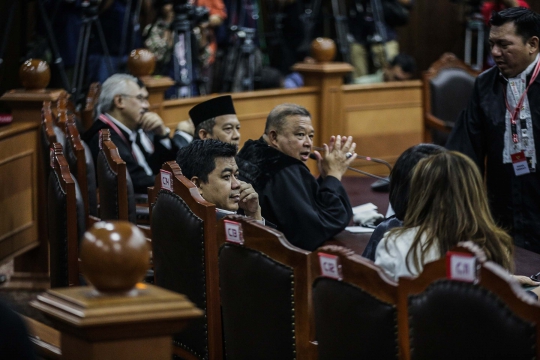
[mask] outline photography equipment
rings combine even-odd
[[[464,62],[469,65],[475,70],[482,70],[484,61],[485,26],[483,17],[481,13],[481,6],[484,0],[451,0],[451,2],[465,5],[469,9],[466,12],[466,30],[465,39]],[[476,64],[473,66],[471,58],[473,48],[476,48]],[[473,36],[476,36],[476,45],[473,45]]]
[[[173,51],[174,78],[177,88],[175,97],[182,98],[190,97],[198,93],[200,95],[206,95],[206,89],[204,84],[207,80],[200,77],[199,51],[199,47],[193,32],[194,27],[209,20],[209,12],[207,8],[200,6],[193,6],[186,0],[174,0],[173,7],[175,14],[175,18],[172,24],[174,44]]]
[[[58,72],[63,87],[66,89],[70,88],[64,65],[63,60],[58,49],[57,42],[55,39],[51,24],[44,6],[43,0],[37,0],[38,8],[38,12],[45,28],[45,33],[53,58],[51,67],[55,67]],[[26,6],[28,0],[22,1],[12,1],[11,6],[8,12],[8,16],[4,30],[4,34],[0,48],[0,75],[2,73],[5,53],[7,44],[9,40],[9,36],[15,14],[16,6],[19,5],[24,9]],[[57,0],[56,7],[57,8],[59,3],[64,0]]]
[[[256,53],[257,48],[254,41],[256,29],[243,27],[239,28],[234,27],[230,30],[235,33],[236,39],[232,47],[227,54],[225,65],[224,78],[222,92],[235,92],[250,91],[254,90],[256,58]]]
[[[237,24],[229,22],[230,43],[224,59],[223,70],[223,81],[221,92],[233,92],[250,91],[254,90],[254,86],[258,69],[262,68],[262,58],[259,50],[255,42],[257,22],[259,19],[259,9],[256,1],[250,0],[241,0],[241,2],[233,0],[231,4],[231,13],[228,19],[237,19]]]
[[[127,42],[128,28],[131,22],[131,30],[132,28],[131,36],[129,44],[130,45],[129,49],[135,49],[135,44],[136,34],[140,31],[140,27],[139,18],[141,10],[142,4],[142,0],[135,0],[135,9],[133,13],[131,11],[133,0],[126,0],[126,9],[123,20],[122,27],[121,40],[118,55],[123,56],[125,52],[125,47]]]
[[[73,101],[77,104],[84,98],[84,94],[81,94],[85,75],[85,70],[88,54],[88,49],[90,38],[93,28],[97,30],[99,41],[104,54],[107,67],[110,74],[114,74],[113,66],[101,24],[98,17],[98,10],[101,0],[83,0],[81,5],[82,13],[82,22],[78,40],[75,65],[71,88],[71,92],[73,96]]]
[[[374,44],[384,44],[387,39],[384,17],[383,8],[381,4],[381,0],[354,0],[354,9],[347,9],[345,0],[331,0],[332,13],[332,17],[334,21],[336,37],[336,41],[341,58],[343,62],[351,63],[350,52],[350,44],[352,41],[348,25],[348,13],[353,13],[362,18],[365,39],[369,45]],[[305,35],[304,40],[299,48],[299,52],[308,52],[313,36],[315,25],[320,16],[321,8],[321,0],[312,0],[311,7],[306,8],[305,12],[301,18],[305,25]],[[350,76],[346,78],[346,82],[350,82]]]

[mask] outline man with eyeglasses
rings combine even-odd
[[[158,114],[149,111],[148,93],[144,86],[139,85],[137,78],[127,74],[114,74],[103,83],[96,108],[97,119],[91,127],[84,133],[83,138],[89,145],[95,163],[99,152],[99,132],[103,129],[110,129],[111,139],[118,149],[120,156],[125,162],[136,193],[147,194],[147,187],[154,185],[154,176],[159,170],[163,162],[175,159],[178,148],[169,137],[170,129],[166,127]]]

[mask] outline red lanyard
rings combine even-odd
[[[101,114],[98,119],[110,126],[112,130],[116,132],[129,147],[131,150],[133,156],[137,162],[138,162],[136,154],[133,152],[131,142],[129,142],[122,132],[113,121],[110,120],[105,114]]]
[[[512,110],[508,102],[507,96],[506,87],[504,87],[504,93],[506,108],[510,112],[511,116],[512,139],[514,143],[518,143],[518,137],[516,127],[517,122],[516,120],[518,117],[524,102],[526,96],[530,87],[537,77],[540,72],[540,59],[536,65],[528,85],[519,100],[515,108]]]

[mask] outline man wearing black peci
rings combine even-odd
[[[237,117],[231,95],[224,96],[216,97],[198,104],[192,108],[189,112],[190,117],[195,127],[194,138],[203,140],[210,139],[218,140],[238,146],[240,142],[240,123]]]
[[[524,8],[509,8],[493,15],[490,21],[491,25],[489,40],[492,55],[497,65],[479,76],[476,81],[472,97],[468,106],[457,122],[447,144],[447,148],[460,151],[471,157],[485,174],[491,210],[498,224],[508,230],[512,236],[516,245],[540,253],[540,177],[537,158],[540,147],[540,67],[539,57],[540,15]]]
[[[303,107],[293,104],[282,104],[273,109],[268,116],[263,136],[258,140],[248,140],[237,156],[237,162],[240,169],[240,177],[253,185],[258,194],[263,216],[269,221],[276,224],[278,230],[282,231],[290,243],[298,247],[312,251],[341,231],[347,226],[352,216],[352,209],[346,192],[341,183],[341,179],[348,166],[356,157],[354,151],[356,144],[349,138],[339,136],[331,138],[329,145],[325,145],[325,156],[315,152],[318,159],[321,176],[316,180],[305,164],[311,152],[314,132],[310,113]]]

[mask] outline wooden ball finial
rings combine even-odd
[[[129,56],[127,64],[129,70],[132,75],[138,77],[151,75],[155,68],[156,60],[154,54],[150,51],[146,49],[141,48],[132,50]]]
[[[129,292],[136,284],[142,280],[149,266],[149,248],[144,235],[136,226],[126,221],[112,221],[110,222],[99,222],[93,225],[84,235],[81,246],[80,253],[84,277],[99,291],[105,293]]]
[[[19,76],[22,86],[27,90],[32,90],[45,89],[48,85],[50,81],[50,70],[49,66],[46,61],[38,59],[27,59],[21,66],[19,70]]]
[[[335,43],[332,39],[319,37],[313,40],[311,44],[311,53],[313,58],[318,62],[329,62],[335,59],[336,51],[336,47]]]

